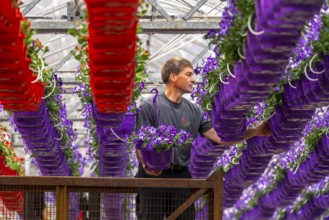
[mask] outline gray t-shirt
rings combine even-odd
[[[202,135],[205,132],[212,128],[210,121],[205,120],[203,116],[203,112],[201,108],[184,98],[182,100],[179,104],[171,101],[163,94],[159,94],[156,99],[156,103],[153,103],[153,96],[141,103],[140,110],[137,115],[136,127],[137,131],[142,126],[151,126],[158,127],[160,123],[166,125],[172,125],[178,130],[184,130],[188,132],[195,138],[198,132]],[[190,160],[190,152],[191,144],[187,144],[182,146],[176,147],[174,149],[174,153],[173,164],[183,166],[187,166]]]

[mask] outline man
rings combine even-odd
[[[158,127],[160,123],[166,125],[174,125],[177,130],[184,130],[190,133],[194,137],[199,133],[210,140],[221,146],[226,146],[241,142],[223,142],[211,125],[210,121],[205,120],[203,116],[203,111],[198,106],[182,97],[186,93],[191,93],[193,84],[195,83],[192,64],[187,60],[183,58],[172,58],[166,62],[161,71],[162,80],[167,85],[164,94],[157,95],[156,100],[149,99],[141,104],[140,112],[137,115],[136,129],[138,130],[141,126],[149,126]],[[140,210],[141,214],[140,218],[144,220],[163,220],[164,215],[169,216],[182,203],[192,194],[190,189],[183,190],[181,189],[169,189],[141,188],[139,190]],[[190,160],[190,151],[191,145],[185,145],[174,148],[174,155],[171,168],[167,170],[151,171],[144,165],[140,150],[136,150],[137,155],[140,165],[136,176],[140,178],[192,178],[187,167]],[[262,121],[257,127],[247,130],[244,139],[245,140],[255,136],[261,136],[270,135],[268,124]],[[178,218],[189,220],[194,219],[194,207],[191,207]],[[177,200],[182,197],[182,201]]]

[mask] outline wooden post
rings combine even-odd
[[[214,218],[213,219],[214,209],[214,189],[212,188],[208,190],[208,199],[207,197],[208,201],[208,220],[213,220]]]
[[[66,186],[57,186],[56,189],[56,219],[59,220],[68,220],[68,208],[69,204],[68,200],[69,198],[67,188]]]
[[[220,220],[222,219],[222,215],[223,209],[222,210],[223,184],[223,180],[222,173],[218,171],[215,171],[207,180],[208,180],[213,182],[213,195],[209,194],[209,215],[212,210],[212,218],[214,220]],[[211,218],[211,217],[209,218],[210,220]]]

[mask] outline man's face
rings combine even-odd
[[[193,85],[195,82],[193,71],[194,70],[189,67],[185,67],[177,76],[176,74],[176,80],[175,84],[177,88],[181,89],[184,93],[188,93],[192,92],[192,89]]]

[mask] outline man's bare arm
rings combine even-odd
[[[204,136],[213,142],[214,142],[219,145],[224,146],[228,146],[240,143],[243,141],[244,141],[256,136],[270,136],[271,134],[268,123],[267,121],[262,121],[256,126],[247,130],[245,134],[243,139],[241,140],[229,142],[222,141],[220,137],[218,136],[216,131],[212,128],[203,134],[203,136]]]

